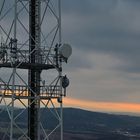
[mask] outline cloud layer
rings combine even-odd
[[[82,99],[102,101],[125,102],[140,102],[139,94],[140,90],[139,86],[140,82],[140,66],[139,62],[140,58],[140,16],[140,0],[105,0],[89,0],[83,1],[79,0],[73,1],[75,0],[67,0],[63,2],[63,16],[62,24],[64,39],[66,42],[70,42],[73,47],[73,55],[67,68],[70,74],[71,84],[68,95],[74,97]]]
[[[71,83],[68,89],[68,97],[76,98],[82,101],[85,100],[99,102],[123,102],[140,103],[140,62],[139,64],[140,56],[140,0],[62,0],[62,26],[63,42],[70,43],[73,48],[73,55],[69,60],[67,65],[64,65],[64,73],[68,73]],[[44,29],[49,28],[49,24],[44,23]],[[25,24],[28,18],[22,15],[25,19]],[[6,21],[5,26],[8,26],[8,21]],[[47,21],[50,18],[46,17]],[[0,73],[5,76],[6,74]],[[96,104],[90,104],[94,106]],[[111,104],[107,104],[108,107]],[[2,2],[0,0],[0,5]]]

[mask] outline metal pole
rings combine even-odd
[[[59,2],[58,6],[60,7],[58,7],[59,11],[59,20],[58,18],[59,22],[58,20],[59,28],[59,44],[61,44],[62,40],[62,35],[61,22],[61,0],[57,1]]]
[[[14,39],[16,39],[17,29],[17,0],[15,0],[15,12],[14,25]]]
[[[14,94],[15,90],[15,85],[14,87],[15,83],[15,79],[16,67],[13,67],[13,71],[12,86],[12,101],[11,105],[12,103],[11,108],[12,106],[11,113],[11,124],[10,128],[11,126],[10,131],[10,140],[13,140],[13,136],[14,130],[13,132],[14,118],[14,96],[15,92]],[[17,44],[16,37],[17,23],[17,0],[15,0],[15,4],[14,13],[15,14],[14,17],[14,40],[13,45],[17,45],[16,42]],[[13,64],[15,64],[15,58],[13,58]]]
[[[28,80],[31,90],[29,90],[29,96],[33,97],[31,98],[33,99],[28,99],[29,108],[28,111],[28,134],[31,140],[38,140],[40,136],[39,133],[39,116],[40,100],[38,97],[40,94],[40,77],[41,71],[33,68],[31,68],[30,70],[29,68],[29,72],[28,76],[29,80]],[[29,5],[29,27],[30,32],[29,39],[30,43],[29,48],[29,53],[31,53],[29,60],[31,64],[41,63],[40,62],[39,56],[40,38],[40,0],[30,0]]]
[[[63,140],[63,101],[61,96],[61,101],[60,105],[61,115],[60,113],[61,119],[61,140]]]
[[[60,101],[61,99],[60,106],[60,113],[61,123],[60,121],[61,127],[61,140],[63,140],[63,102],[62,98],[63,100],[62,95],[62,63],[60,59],[60,68],[59,73],[60,81],[61,95],[60,99],[61,97]],[[62,40],[62,36],[61,21],[61,0],[58,0],[58,4],[59,14],[59,22],[58,20],[59,28],[59,43],[61,46]]]
[[[10,131],[10,140],[13,140],[13,136],[14,130],[13,132],[14,118],[14,96],[15,92],[14,94],[15,89],[14,91],[15,79],[15,68],[13,68],[13,72],[12,85],[12,95],[11,108],[12,106],[11,111],[11,124],[10,128],[11,126]]]

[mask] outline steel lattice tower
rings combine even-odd
[[[0,122],[0,133],[2,133],[2,140],[8,140],[6,139],[15,140],[13,139],[22,140],[51,140],[57,137],[57,139],[63,140],[63,104],[62,100],[65,95],[63,91],[68,84],[68,79],[62,75],[62,63],[67,61],[65,55],[63,57],[63,53],[67,50],[62,49],[61,30],[61,0],[1,0],[0,3],[0,72],[0,102],[2,106],[0,110],[0,115],[3,114],[7,115],[10,123],[5,122],[6,124]],[[46,124],[42,120],[45,113],[50,114],[55,120],[51,123],[53,123],[52,128],[46,128],[46,125],[50,123],[46,117]],[[24,118],[24,122],[22,123],[18,121]],[[70,47],[66,45],[70,53],[71,51]],[[23,109],[16,109],[17,106],[21,107]],[[28,114],[25,119],[25,114]],[[58,109],[57,107],[61,107]]]

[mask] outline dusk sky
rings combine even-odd
[[[69,107],[77,107],[89,110],[97,111],[114,112],[127,112],[140,113],[140,0],[62,0],[62,39],[64,43],[68,43],[72,45],[73,52],[72,56],[68,59],[68,64],[64,64],[63,72],[69,77],[70,81],[70,85],[67,91],[67,96],[64,100],[64,106]],[[9,22],[12,18],[10,11],[9,14],[1,23],[7,31],[10,29]],[[28,38],[28,33],[24,34],[25,30],[19,23],[19,35],[18,40],[25,38]],[[28,29],[28,18],[27,13],[23,14],[21,13],[21,19],[23,19],[25,25]],[[49,29],[49,24],[43,24],[43,29]],[[4,71],[1,73],[2,77],[7,77],[7,73]],[[21,76],[28,75],[24,71],[20,71]],[[5,5],[10,7],[9,0]],[[49,17],[46,17],[46,21],[48,21]],[[0,5],[2,5],[2,1],[0,1]],[[49,23],[52,23],[51,19]]]
[[[64,66],[64,70],[68,75],[70,79],[70,87],[69,85],[67,96],[65,100],[71,99],[76,99],[78,107],[87,108],[91,110],[108,111],[116,111],[133,112],[137,108],[136,112],[140,112],[140,45],[140,0],[62,0],[62,21],[63,41],[70,43],[73,49],[73,54],[69,60],[68,64]],[[126,107],[122,110],[121,110],[123,106],[118,105],[126,105]],[[134,105],[132,110],[128,105]],[[94,106],[96,102],[97,106],[95,108]],[[89,102],[91,105],[86,106]],[[77,106],[73,101],[74,105],[73,106]],[[84,104],[81,106],[79,103]],[[72,101],[70,104],[72,106]],[[111,105],[113,109],[110,108]]]

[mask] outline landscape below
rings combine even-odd
[[[64,140],[140,140],[140,117],[131,116],[125,115],[118,115],[103,113],[94,112],[71,108],[64,108]],[[42,123],[44,128],[48,131],[54,128],[54,126],[59,122],[53,118],[55,117],[50,113],[50,110],[45,110],[41,107],[41,117]],[[0,136],[2,136],[5,131],[7,127],[7,124],[9,124],[9,120],[8,115],[5,109],[6,108],[1,108],[2,113],[0,115]],[[25,110],[23,114],[15,120],[20,126],[21,128],[26,129],[27,127],[27,110]],[[15,111],[15,115],[22,111],[24,109],[19,109],[15,108],[14,113]],[[52,139],[53,140],[55,136],[55,140],[57,140],[59,133],[60,132],[56,132]],[[51,113],[55,110],[51,109]],[[18,135],[18,132],[15,132],[16,135]]]

